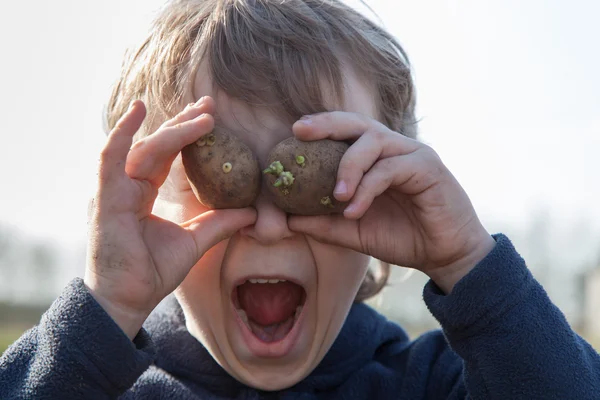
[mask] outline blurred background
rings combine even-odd
[[[600,161],[600,54],[598,50],[600,2],[593,0],[507,0],[500,2],[473,0],[372,0],[368,3],[381,18],[380,22],[395,34],[410,56],[415,74],[422,140],[434,147],[468,192],[488,231],[506,233],[575,329],[600,348]],[[33,0],[25,2],[3,2],[0,6],[0,43],[2,47],[0,113],[0,353],[36,321],[71,278],[83,275],[85,252],[87,202],[95,191],[97,159],[105,138],[102,128],[102,114],[126,48],[137,43],[162,0],[106,0],[99,2]],[[403,325],[414,335],[437,326],[421,300],[425,277],[397,267],[389,287],[372,304]],[[354,0],[351,5],[369,12]]]

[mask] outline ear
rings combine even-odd
[[[383,288],[387,285],[391,270],[391,266],[389,263],[373,258],[371,258],[367,272],[355,298],[356,303],[362,302],[380,293]]]

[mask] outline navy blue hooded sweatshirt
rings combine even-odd
[[[87,291],[81,279],[75,279],[42,317],[40,324],[27,332],[7,350],[0,360],[0,399],[333,399],[538,399],[585,400],[600,399],[600,355],[570,328],[562,313],[553,305],[542,288],[534,279],[508,239],[502,235],[495,235],[497,244],[491,253],[457,284],[450,295],[444,295],[431,280],[424,289],[424,299],[431,312],[440,321],[443,331],[430,332],[411,342],[403,330],[364,304],[354,304],[338,337],[324,359],[308,377],[293,387],[277,392],[264,392],[243,385],[227,374],[211,357],[201,344],[187,332],[182,311],[173,297],[167,298],[151,315],[132,343]]]

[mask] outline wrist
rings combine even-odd
[[[446,294],[450,294],[457,283],[471,271],[475,268],[475,266],[487,256],[492,250],[495,247],[496,243],[492,236],[486,232],[473,241],[469,248],[471,249],[465,256],[458,259],[449,264],[437,268],[427,273],[433,282]]]
[[[91,295],[128,337],[132,341],[140,330],[148,315],[148,314],[131,309],[125,306],[116,304],[103,295],[91,285],[84,280],[84,284]]]

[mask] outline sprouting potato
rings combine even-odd
[[[251,149],[237,137],[219,129],[215,129],[212,133],[204,136],[182,150],[182,159],[185,171],[194,193],[200,202],[205,206],[212,209],[241,208],[248,207],[253,203],[259,192],[261,179],[261,172],[257,159]]]
[[[346,143],[327,139],[308,142],[300,141],[294,138],[288,138],[275,146],[270,153],[268,159],[269,167],[262,172],[268,181],[267,186],[272,194],[276,205],[290,214],[305,215],[323,215],[343,212],[347,203],[336,201],[333,194],[336,182],[339,163],[343,155],[349,147]]]

